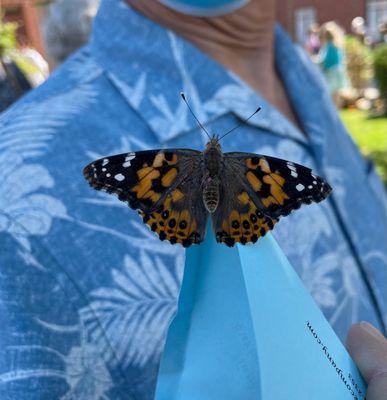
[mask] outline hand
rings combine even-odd
[[[361,373],[368,385],[366,400],[387,400],[387,340],[378,330],[368,323],[362,322],[352,326],[349,331],[347,339],[347,347],[350,354],[357,365]]]

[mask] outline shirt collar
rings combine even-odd
[[[243,119],[248,117],[257,105],[262,107],[262,111],[250,119],[247,123],[281,136],[289,137],[301,142],[306,142],[305,136],[277,110],[239,78],[179,36],[155,23],[136,12],[122,0],[102,0],[100,8],[95,20],[90,45],[92,55],[105,70],[109,78],[122,95],[150,127],[160,142],[166,142],[189,130],[198,128],[196,122],[179,96],[180,91],[184,91],[199,120],[206,124],[222,115],[231,112]]]

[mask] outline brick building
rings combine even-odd
[[[304,41],[307,30],[312,23],[316,22],[320,24],[332,20],[336,21],[344,28],[346,32],[350,32],[350,28],[352,19],[358,16],[362,16],[366,20],[367,30],[373,39],[378,39],[378,27],[381,22],[387,21],[387,0],[304,0],[277,0],[277,18],[284,28],[292,35],[294,39],[300,42]]]
[[[365,18],[369,33],[374,39],[378,39],[378,25],[382,22],[387,21],[387,0],[290,0],[275,0],[277,4],[277,18],[282,25],[292,36],[296,41],[303,42],[308,28],[313,22],[322,23],[332,20],[336,21],[349,33],[352,19],[357,16],[361,16]],[[45,5],[52,0],[0,0],[0,10],[5,13],[6,20],[13,20],[19,23],[18,37],[21,44],[26,44],[36,49],[42,54],[44,54],[44,50],[42,38],[40,30],[40,20],[44,17]]]
[[[43,55],[44,53],[44,48],[40,28],[40,21],[44,8],[43,6],[45,2],[41,0],[0,0],[0,11],[5,15],[5,20],[18,22],[18,40],[21,45],[27,45],[36,49]]]

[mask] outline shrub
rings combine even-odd
[[[0,57],[4,55],[8,51],[14,49],[16,46],[16,31],[19,24],[12,22],[5,22],[1,13],[0,14]]]
[[[364,89],[368,86],[370,81],[373,77],[372,58],[372,54],[369,48],[362,43],[356,38],[352,36],[346,36],[345,43],[346,63],[347,71],[352,87],[358,90]]]
[[[387,102],[387,44],[381,44],[375,48],[374,53],[374,71],[376,80],[378,84],[381,96]]]

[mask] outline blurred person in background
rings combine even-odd
[[[0,12],[0,112],[4,110],[27,91],[31,89],[31,85],[25,75],[14,60],[14,57],[17,50],[17,42],[16,33],[18,25],[13,22],[5,21],[3,16]]]
[[[19,102],[0,119],[0,249],[1,346],[0,351],[0,397],[22,400],[83,399],[153,399],[158,368],[168,327],[175,311],[184,262],[184,249],[160,241],[125,204],[105,194],[91,190],[82,176],[83,167],[96,158],[117,153],[160,148],[203,148],[207,140],[178,94],[184,91],[195,113],[211,132],[224,133],[261,106],[262,110],[221,143],[224,151],[249,151],[279,157],[310,166],[333,186],[333,193],[325,203],[306,207],[280,221],[273,233],[276,239],[338,335],[344,341],[350,326],[356,321],[365,320],[384,331],[387,320],[387,223],[384,191],[380,180],[360,154],[341,123],[319,71],[297,48],[283,29],[275,24],[275,2],[267,0],[201,2],[194,0],[102,0],[88,43],[64,62],[46,82]]]
[[[47,14],[44,20],[43,33],[46,51],[49,57],[52,68],[60,64],[72,53],[87,42],[91,29],[91,25],[98,8],[100,0],[56,0],[49,5]]]
[[[340,26],[332,21],[322,24],[320,32],[321,40],[322,45],[317,60],[321,67],[327,83],[330,92],[337,107],[340,107],[341,103],[340,95],[340,91],[348,86],[348,82],[345,67],[344,33]]]
[[[359,16],[354,18],[351,22],[351,31],[352,35],[356,37],[362,43],[367,45],[370,43],[367,34],[364,17]]]
[[[318,24],[314,23],[309,27],[306,40],[304,44],[304,47],[311,56],[314,56],[318,54],[321,46],[320,38],[320,34],[319,32],[320,28]]]
[[[383,43],[386,44],[387,42],[387,20],[381,23],[378,28],[379,34],[379,43]],[[378,44],[377,42],[376,44]]]
[[[32,86],[24,74],[20,69],[15,62],[8,57],[0,54],[0,113],[6,109],[15,101],[25,93],[30,90]],[[0,51],[1,54],[1,48]]]
[[[19,50],[19,57],[21,60],[21,62],[28,65],[27,69],[28,71],[27,73],[28,79],[31,83],[32,87],[36,87],[45,81],[49,74],[49,67],[47,62],[41,54],[35,49],[31,47],[27,46],[22,46]]]
[[[48,64],[40,54],[34,49],[18,42],[17,34],[18,24],[14,22],[6,21],[2,14],[0,14],[0,111],[4,111],[8,107],[16,100],[32,88],[37,86],[43,82],[48,75]]]

